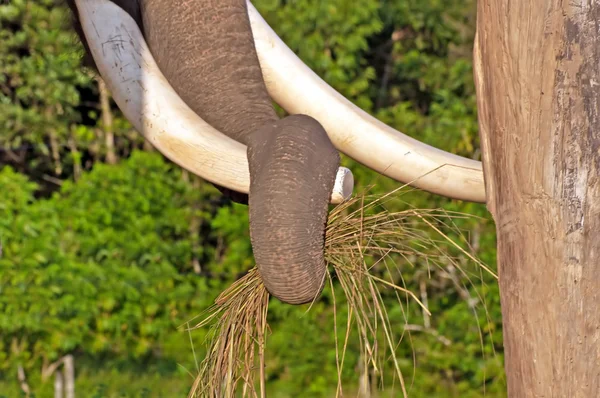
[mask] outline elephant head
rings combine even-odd
[[[346,199],[352,191],[353,179],[348,170],[339,167],[339,150],[378,172],[429,191],[460,199],[482,202],[485,198],[481,164],[433,148],[412,139],[378,121],[356,107],[320,79],[290,51],[246,0],[187,0],[171,2],[163,0],[68,0],[75,16],[78,33],[125,116],[163,154],[183,167],[210,181],[241,201],[248,195],[252,247],[262,280],[270,293],[284,302],[298,304],[309,302],[320,293],[325,280],[324,235],[329,204]],[[272,98],[292,115],[279,120],[272,105]]]

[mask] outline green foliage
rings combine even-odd
[[[77,396],[81,395],[85,398],[162,398],[185,397],[192,379],[189,375],[182,372],[176,372],[164,366],[155,366],[146,362],[144,369],[131,364],[104,363],[103,366],[98,366],[98,361],[85,361],[80,360],[78,366],[78,373],[75,382],[75,389]],[[28,379],[30,385],[35,386],[35,397],[41,398],[54,397],[53,382],[44,383],[36,374]],[[8,398],[25,397],[17,384],[3,384],[0,380],[0,398]]]
[[[57,2],[49,0],[32,2],[23,0],[14,0],[0,6],[0,99],[0,145],[15,147],[28,143],[41,146],[41,158],[50,157],[50,150],[45,143],[51,134],[54,140],[66,141],[72,124],[82,119],[76,108],[80,101],[79,89],[90,85],[90,78],[83,73],[79,66],[80,54],[72,49],[75,43],[71,34],[63,29],[56,29],[69,19],[64,7],[57,7]]]
[[[113,104],[109,110],[100,107],[98,82],[81,65],[81,47],[67,25],[68,15],[58,0],[13,0],[0,4],[0,244],[0,394],[17,393],[16,366],[23,366],[37,396],[51,395],[52,385],[40,379],[41,368],[69,353],[76,355],[78,391],[90,391],[95,396],[168,396],[185,394],[196,369],[188,334],[176,329],[210,305],[216,295],[254,264],[249,240],[247,207],[224,201],[213,187],[191,177],[147,147],[141,152],[142,142]],[[441,0],[387,2],[338,0],[258,0],[253,3],[292,50],[339,92],[384,122],[424,142],[467,157],[479,158],[475,94],[472,78],[471,53],[475,1]],[[407,288],[421,295],[424,287],[432,317],[427,320],[413,301],[400,309],[388,291],[389,315],[398,335],[406,332],[396,350],[412,396],[459,397],[504,396],[501,321],[498,286],[492,277],[461,259],[465,273],[450,264],[437,265],[395,258]],[[310,308],[286,306],[272,299],[269,315],[267,386],[272,396],[331,396],[337,383],[331,290]],[[455,220],[476,253],[488,266],[495,264],[495,229],[485,207],[418,192],[403,193],[402,199],[418,208],[440,207],[483,217]],[[344,157],[342,162],[353,170],[359,191],[373,184],[370,193],[385,193],[400,185]],[[344,391],[351,397],[357,389],[359,354],[356,339],[351,338],[343,372]],[[203,330],[191,333],[198,360],[204,355]],[[119,165],[104,165],[111,134]],[[342,339],[346,307],[338,306],[338,339]],[[103,112],[113,119],[112,131],[102,123]],[[407,207],[398,200],[387,207],[394,212]],[[386,376],[386,387],[395,382]]]
[[[0,228],[4,243],[4,254],[0,261],[0,325],[5,369],[18,362],[27,369],[55,360],[69,352],[97,355],[107,353],[134,360],[141,359],[160,348],[165,338],[210,303],[207,293],[207,280],[191,272],[191,246],[189,229],[191,203],[198,195],[178,177],[180,171],[168,164],[158,154],[134,153],[122,166],[99,165],[76,184],[67,182],[51,199],[32,201],[31,194],[34,186],[7,167],[0,175],[2,186],[15,187],[10,196],[0,198],[0,208],[6,215]]]
[[[218,250],[217,254],[218,256],[217,261],[222,269],[228,270],[232,275],[236,275],[248,270],[254,265],[249,233],[249,220],[247,207],[239,204],[233,204],[232,206],[219,208],[211,223],[211,227],[219,234]]]
[[[21,169],[26,168],[33,177],[47,175],[69,178],[77,164],[81,165],[83,152],[96,161],[106,155],[104,127],[101,121],[101,108],[98,102],[98,91],[91,71],[81,68],[82,46],[70,28],[70,15],[62,0],[13,0],[0,3],[0,146],[5,154],[4,158]],[[111,132],[120,138],[132,130],[129,124],[119,116],[112,123]],[[126,144],[125,149],[140,142],[139,137]],[[4,154],[0,152],[0,161]]]
[[[341,93],[361,107],[370,108],[371,101],[366,94],[375,75],[374,67],[368,65],[364,55],[369,48],[368,38],[381,30],[383,25],[378,14],[380,6],[378,1],[372,0],[361,1],[361,7],[356,7],[354,2],[343,0],[320,1],[315,0],[301,0],[292,2],[270,1],[259,1],[255,2],[257,8],[281,37],[298,55],[310,67]]]

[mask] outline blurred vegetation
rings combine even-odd
[[[227,202],[214,188],[169,162],[145,143],[122,116],[100,79],[81,66],[82,49],[68,25],[69,15],[60,0],[8,0],[0,4],[0,397],[23,396],[23,382],[36,397],[53,396],[53,381],[65,356],[74,357],[77,397],[169,397],[186,395],[196,372],[195,357],[203,358],[203,330],[188,334],[179,327],[208,307],[218,294],[253,265],[246,207]],[[352,0],[257,0],[253,2],[277,33],[310,67],[346,97],[382,121],[425,142],[466,157],[479,158],[475,97],[471,61],[475,0],[363,0],[359,6]],[[464,261],[464,272],[451,265],[434,267],[418,262],[400,265],[407,288],[426,298],[433,316],[425,317],[416,305],[387,309],[398,334],[407,333],[397,348],[411,397],[505,397],[500,309],[497,284],[492,277]],[[270,397],[331,397],[337,385],[332,306],[328,292],[311,309],[286,306],[272,299],[269,315],[267,382]],[[483,205],[453,201],[422,192],[409,192],[401,198],[418,208],[441,208],[481,216],[456,221],[480,259],[495,268],[495,239],[493,222]],[[370,193],[386,193],[399,185],[344,157],[343,163],[353,170],[358,188],[372,186]],[[351,397],[358,388],[360,372],[357,344],[351,341],[343,375],[345,390]],[[399,396],[399,390],[377,395],[375,385],[371,396]],[[402,202],[393,202],[389,210],[401,210]]]

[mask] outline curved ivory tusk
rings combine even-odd
[[[381,122],[353,104],[326,83],[297,57],[268,25],[251,3],[247,0],[250,20],[252,27],[255,44],[268,91],[273,99],[287,111],[293,114],[306,114],[318,120],[323,126],[337,149],[361,163],[380,173],[397,180],[431,192],[453,198],[477,202],[485,202],[485,189],[481,162],[461,157],[427,145],[405,135]]]
[[[244,194],[249,192],[250,180],[246,146],[226,136],[213,128],[188,107],[172,88],[156,64],[139,28],[131,16],[109,0],[75,0],[82,27],[93,57],[100,72],[120,109],[138,132],[142,133],[160,152],[175,163],[209,181]],[[340,166],[331,198],[331,203],[340,203],[352,196],[353,180],[351,171]]]
[[[350,198],[352,194],[354,185],[354,180],[352,172],[348,169],[344,167],[340,167],[337,173],[331,198],[331,203],[342,203]]]

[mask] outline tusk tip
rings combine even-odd
[[[339,204],[344,202],[349,199],[352,195],[354,186],[354,180],[352,172],[348,168],[344,167],[339,167],[331,196],[331,204]]]

